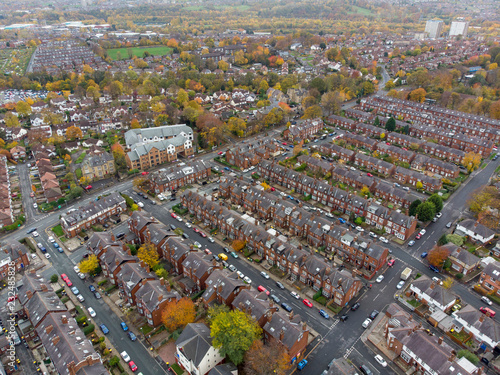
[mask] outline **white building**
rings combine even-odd
[[[474,339],[480,343],[483,342],[490,346],[490,348],[495,348],[500,342],[500,325],[495,321],[470,305],[467,305],[460,310],[455,312],[452,314],[456,321],[461,325],[463,330],[472,333]]]
[[[176,359],[178,364],[190,374],[197,375],[204,375],[221,362],[224,358],[217,349],[212,346],[212,339],[210,335],[210,329],[204,323],[189,323],[176,341]]]
[[[468,236],[474,241],[478,241],[484,244],[489,242],[494,238],[495,232],[481,224],[473,219],[467,219],[457,223],[455,231],[456,234]]]
[[[441,36],[444,23],[442,20],[428,20],[426,23],[425,31],[428,35],[429,38],[438,38]]]
[[[469,22],[457,21],[453,21],[450,28],[449,35],[451,37],[461,35],[465,37],[468,35]]]

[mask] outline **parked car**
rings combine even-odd
[[[481,302],[482,301],[487,304],[490,305],[492,305],[492,301],[488,298],[486,296],[482,296],[481,298]]]
[[[369,317],[372,321],[373,320],[378,316],[379,312],[380,311],[374,310],[373,310],[370,315]]]
[[[292,309],[287,303],[283,302],[282,304],[281,302],[281,307],[287,311],[287,312],[291,312],[292,310]]]
[[[294,291],[291,291],[290,293],[294,298],[299,299],[300,299],[300,297],[298,293]]]
[[[232,253],[231,251],[231,256],[236,259],[239,258],[238,254],[237,253],[233,251]]]
[[[362,323],[362,327],[366,329],[372,322],[373,321],[369,318],[368,318]]]
[[[107,328],[105,324],[101,324],[99,327],[103,333],[104,335],[105,333],[105,335],[109,333],[109,329]]]
[[[76,296],[79,302],[80,301],[82,303],[85,301],[85,297],[84,299],[83,295],[79,294]]]
[[[127,352],[125,351],[123,351],[120,355],[125,362],[128,363],[131,359]]]
[[[313,306],[313,305],[308,299],[304,299],[303,302],[304,304],[310,308],[314,307]]]
[[[309,362],[305,359],[301,360],[297,366],[297,370],[301,371],[308,363]]]
[[[384,280],[384,276],[383,275],[379,275],[376,280],[377,283],[379,283],[383,281]]]
[[[74,293],[72,294],[78,295],[80,293],[77,287],[74,286],[69,289]]]
[[[131,331],[128,331],[127,333],[131,341],[136,341],[137,339],[136,335]]]
[[[395,263],[395,261],[396,260],[392,259],[388,261],[388,266],[392,267]]]
[[[88,307],[88,309],[87,309],[89,313],[89,314],[92,318],[96,316],[96,312],[95,311],[92,307]]]
[[[120,325],[123,330],[124,331],[128,331],[129,328],[128,327],[126,323],[125,322],[121,322]]]
[[[408,246],[411,247],[415,245],[415,241],[414,240],[410,240],[412,241],[409,241]]]
[[[266,288],[261,285],[259,285],[257,289],[258,289],[259,292],[263,292],[266,293],[267,296],[271,295],[270,294],[270,293]]]
[[[263,271],[259,274],[262,274],[260,275],[266,279],[268,279],[271,277],[265,272]]]
[[[89,285],[89,289],[92,293],[96,292],[96,288],[92,285]]]
[[[360,306],[360,303],[358,302],[354,304],[351,308],[352,311],[356,311]]]
[[[487,307],[480,307],[479,310],[483,313],[490,316],[492,318],[494,318],[496,314],[496,312],[491,309]]]
[[[284,285],[280,282],[278,281],[277,280],[276,285],[281,289],[285,289]]]
[[[402,289],[404,286],[405,282],[406,281],[402,280],[398,282],[397,287],[398,290]]]
[[[281,303],[280,302],[279,296],[278,298],[277,296],[273,294],[273,295],[270,296],[271,299],[277,304]]]
[[[448,222],[446,225],[446,228],[451,228],[452,224],[452,222]]]
[[[423,252],[421,255],[421,258],[423,258],[427,257],[428,253],[427,252]]]
[[[127,364],[129,364],[129,367],[133,373],[134,372],[137,371],[138,367],[136,365],[133,361],[131,361]]]
[[[387,244],[388,243],[390,242],[384,237],[379,237],[379,240],[382,242]]]
[[[433,271],[437,273],[441,272],[440,271],[438,268],[432,265],[430,265],[429,268]]]

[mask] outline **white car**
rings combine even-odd
[[[142,202],[138,202],[137,205],[142,208],[144,207],[144,203]]]
[[[437,277],[432,277],[432,281],[436,282],[437,284],[442,285],[442,280]]]
[[[186,222],[185,225],[187,228],[191,228],[193,226],[188,222]]]
[[[38,206],[37,203],[34,203],[33,206],[36,210]]]
[[[383,358],[381,355],[377,355],[374,357],[377,362],[383,367],[387,367],[387,363]]]
[[[81,280],[84,280],[85,278],[85,274],[81,272],[80,273],[79,271],[78,276]]]
[[[427,230],[423,229],[418,233],[422,236],[427,232],[425,231]]]
[[[49,236],[48,239],[49,242],[54,243],[55,241],[55,239],[51,236]]]
[[[79,301],[83,303],[85,300],[85,298],[80,294],[79,294],[76,296]]]
[[[212,237],[208,237],[208,241],[212,243],[216,242],[215,241]]]
[[[46,253],[45,256],[47,259],[51,258],[50,254],[48,253]]]
[[[240,271],[235,272],[237,273],[238,277],[239,277],[243,279],[245,277],[243,273]]]
[[[38,237],[39,235],[37,231],[35,231],[31,234],[33,234],[33,237]]]
[[[262,274],[260,275],[266,279],[268,279],[271,277],[265,272],[263,271],[259,274]]]
[[[382,242],[387,244],[388,243],[390,242],[384,237],[379,237],[379,240]]]
[[[379,283],[381,283],[384,279],[384,277],[385,276],[381,275],[377,277],[376,282]]]
[[[356,229],[356,230],[360,232],[364,232],[364,230],[361,226],[357,226]]]
[[[31,254],[31,258],[34,260],[35,259],[37,259],[37,255],[35,254]]]
[[[481,298],[481,302],[482,301],[487,304],[490,305],[492,305],[492,301],[488,298],[486,296],[482,296]]]
[[[300,297],[298,293],[294,291],[291,291],[290,293],[294,298],[299,299],[300,299]]]
[[[287,195],[286,193],[282,192],[280,192],[280,195],[284,197]]]
[[[195,241],[193,245],[194,247],[199,248],[201,247],[201,244],[199,242]]]
[[[88,307],[88,311],[91,317],[95,317],[96,316],[96,312],[95,311],[92,307]]]
[[[78,266],[74,266],[73,269],[75,272],[76,273],[80,273],[80,270]]]
[[[441,214],[443,213],[440,212],[436,213],[435,217],[436,216],[438,218],[439,218],[443,215]]]
[[[369,318],[368,318],[362,323],[362,327],[366,329],[372,322],[373,321]]]
[[[121,353],[120,354],[123,360],[127,363],[131,360],[131,359],[126,351],[124,351]]]
[[[178,220],[176,221],[183,222],[183,219],[179,216],[178,215],[176,219]]]
[[[399,281],[396,287],[398,290],[402,289],[404,286],[405,282],[406,281],[403,280]]]
[[[164,199],[163,195],[160,194],[157,196],[160,201],[163,201],[165,198]]]
[[[252,280],[247,276],[246,275],[243,279],[245,283],[246,282],[247,284],[251,284],[252,282]]]
[[[40,249],[44,246],[40,243],[37,243],[37,247]]]

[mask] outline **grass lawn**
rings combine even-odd
[[[144,325],[140,328],[140,330],[144,335],[146,335],[153,330],[153,328],[146,324]]]
[[[162,56],[167,55],[172,53],[173,49],[169,47],[165,46],[148,46],[146,47],[131,47],[132,54],[140,58],[144,57],[144,52],[147,51],[152,55],[157,56]],[[107,50],[108,55],[114,60],[117,60],[117,53],[120,52],[122,61],[124,59],[128,59],[128,48],[118,48],[112,49]]]
[[[413,300],[407,301],[407,302],[414,307],[417,308],[421,305],[421,303],[415,299],[411,299]]]
[[[86,153],[84,150],[80,155],[75,161],[75,165],[76,164],[82,163],[86,155]]]
[[[170,365],[171,369],[178,375],[182,375],[184,372],[181,368],[180,366],[175,363]]]
[[[52,228],[52,232],[57,236],[60,237],[64,236],[64,233],[60,224]]]
[[[371,10],[364,8],[356,6],[352,6],[353,9],[354,10],[346,13],[353,14],[358,14],[366,16],[372,15],[372,14]]]

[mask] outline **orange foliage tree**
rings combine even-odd
[[[79,127],[73,126],[71,126],[67,128],[66,133],[66,137],[71,140],[79,139],[83,137],[83,135],[82,131]]]
[[[195,306],[193,302],[190,298],[185,297],[177,301],[172,301],[167,304],[162,312],[162,321],[166,328],[171,332],[178,328],[183,327],[190,323],[194,322],[196,315]]]
[[[244,364],[245,374],[252,375],[273,375],[275,374],[282,375],[286,374],[291,366],[290,363],[290,358],[285,348],[274,340],[268,344],[264,345],[261,340],[255,340],[251,347],[245,354],[245,359]]]
[[[428,262],[432,265],[438,267],[442,267],[444,264],[449,255],[449,250],[441,246],[436,246],[429,252],[428,257]]]
[[[232,248],[236,251],[241,251],[245,246],[245,241],[239,240],[234,240],[232,243]]]

